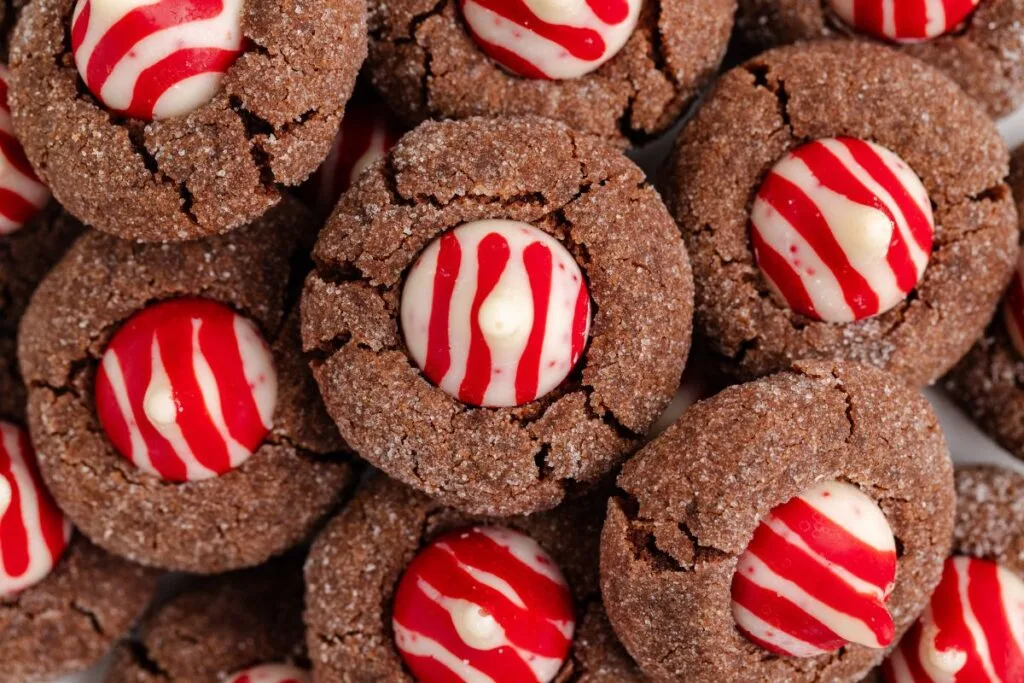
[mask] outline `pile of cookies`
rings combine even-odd
[[[0,109],[0,683],[50,681],[97,665],[111,683],[329,683],[383,681],[495,683],[687,681],[1024,683],[1024,474],[994,465],[954,466],[938,419],[920,389],[940,382],[999,444],[1024,460],[1024,261],[1019,261],[1019,209],[1024,209],[1024,154],[1012,162],[992,119],[1024,104],[1024,0],[439,0],[33,0],[4,4]],[[679,130],[661,171],[649,178],[625,152]],[[683,375],[702,398],[672,422]]]

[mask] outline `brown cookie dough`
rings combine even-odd
[[[896,376],[865,366],[836,362],[801,362],[792,370],[731,388],[690,408],[678,422],[626,464],[618,482],[624,496],[611,500],[601,542],[601,585],[609,617],[624,645],[653,680],[736,681],[820,681],[857,680],[881,660],[884,652],[852,644],[832,654],[806,659],[776,656],[748,641],[736,627],[730,605],[730,587],[737,561],[752,537],[757,524],[770,510],[824,480],[842,480],[858,486],[880,504],[896,537],[899,561],[895,588],[887,604],[900,635],[917,617],[938,581],[950,547],[955,503],[952,466],[940,427],[926,399],[906,388]]]
[[[594,482],[631,453],[676,392],[689,349],[693,286],[689,263],[675,225],[658,196],[633,163],[595,137],[579,135],[561,124],[533,118],[509,120],[472,119],[460,122],[427,122],[403,138],[387,157],[368,169],[342,200],[314,248],[315,270],[307,280],[302,302],[304,347],[316,353],[313,369],[328,408],[348,443],[362,456],[392,476],[448,504],[480,514],[519,514],[555,507],[574,484]],[[397,320],[403,275],[425,246],[441,233],[469,221],[498,218],[525,221],[560,238],[586,274],[595,310],[588,347],[574,372],[557,390],[533,403],[509,409],[477,409],[465,405],[427,381],[405,351]]]
[[[369,0],[370,45],[367,66],[371,80],[397,114],[410,126],[429,118],[464,118],[474,116],[520,116],[533,114],[563,121],[575,130],[602,136],[622,146],[630,139],[645,139],[668,128],[714,75],[724,55],[733,24],[735,0],[646,0],[635,32],[619,53],[595,72],[572,80],[535,80],[512,75],[488,57],[468,33],[455,0]]]
[[[422,547],[438,535],[463,526],[491,522],[519,530],[535,539],[563,570],[577,606],[577,627],[570,657],[555,680],[594,683],[601,681],[626,683],[642,681],[641,674],[613,635],[600,601],[598,582],[598,547],[605,497],[595,494],[539,515],[499,520],[470,517],[378,474],[359,491],[346,509],[332,521],[315,542],[306,565],[307,596],[307,644],[317,683],[338,683],[342,681],[411,681],[394,646],[391,624],[391,605],[394,591],[404,569]]]
[[[984,335],[945,379],[945,387],[982,428],[1000,444],[1018,458],[1024,459],[1024,360],[1015,348],[1008,334],[1001,310],[996,314]],[[1018,213],[1024,211],[1024,147],[1014,153],[1011,163],[1010,184],[1017,199]]]
[[[67,210],[91,226],[120,237],[144,241],[176,241],[222,233],[254,220],[281,199],[283,187],[300,184],[326,158],[366,50],[365,8],[359,0],[253,0],[244,4],[243,29],[249,47],[226,74],[221,91],[208,103],[188,115],[150,123],[121,119],[101,107],[82,85],[70,53],[69,24],[75,0],[37,0],[25,8],[14,35],[10,58],[11,76],[10,104],[16,130],[35,169]]]
[[[294,202],[285,202],[249,227],[221,237],[179,245],[137,245],[94,232],[82,237],[40,286],[24,318],[20,338],[20,362],[29,391],[29,423],[43,474],[57,501],[81,531],[101,547],[144,564],[197,573],[215,573],[257,564],[305,540],[321,520],[338,505],[354,474],[343,444],[320,403],[315,384],[301,356],[295,292],[301,273],[292,263],[299,235],[311,218]],[[94,377],[105,345],[123,321],[150,302],[185,295],[202,296],[227,303],[254,320],[273,349],[279,388],[274,428],[261,447],[241,467],[211,479],[174,484],[140,470],[113,449],[100,425],[93,406]]]
[[[265,663],[279,663],[303,657],[302,624],[303,586],[300,562],[290,556],[258,568],[206,579],[153,609],[140,624],[137,641],[122,643],[117,649],[106,683],[218,683],[239,670]]]
[[[1024,102],[1024,34],[1020,26],[1024,19],[1024,0],[982,0],[977,8],[962,25],[946,35],[917,43],[889,44],[940,69],[970,95],[980,101],[990,115],[994,118],[1008,114]],[[740,0],[736,20],[738,36],[762,50],[803,40],[826,39],[851,39],[876,41],[871,36],[858,32],[837,17],[826,0]]]
[[[40,583],[12,597],[0,599],[0,683],[27,683],[33,681],[49,680],[90,667],[100,659],[117,639],[125,635],[145,608],[155,591],[158,574],[111,555],[94,546],[79,535],[73,540],[52,573]]]
[[[725,74],[680,136],[665,179],[667,200],[681,227],[692,260],[697,287],[695,329],[731,373],[742,378],[761,376],[806,358],[853,360],[891,370],[916,387],[932,383],[967,352],[989,321],[1017,260],[1016,218],[1011,194],[1005,182],[1008,155],[995,127],[980,108],[938,71],[888,48],[865,43],[832,41],[777,49],[764,54]],[[749,211],[764,174],[787,152],[808,141],[840,134],[877,142],[901,156],[920,177],[932,200],[936,229],[930,261],[919,284],[902,303],[880,316],[846,324],[819,322],[793,312],[770,288],[756,263],[749,235]]]
[[[958,500],[952,554],[969,556],[993,561],[1024,578],[1024,476],[1001,467],[984,465],[958,467],[955,473],[955,483]]]

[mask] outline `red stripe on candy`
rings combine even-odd
[[[589,321],[589,293],[585,282],[581,281],[574,312],[570,365],[575,366],[582,354],[586,344],[586,337]]]
[[[547,326],[547,318],[552,282],[552,255],[550,249],[538,241],[526,247],[523,253],[523,262],[529,279],[533,303],[533,322],[528,339],[517,369],[515,390],[517,404],[523,404],[536,399],[545,337]]]
[[[34,216],[38,209],[19,194],[9,189],[0,187],[0,214],[12,221],[22,225]]]
[[[459,400],[475,405],[480,405],[483,401],[491,377],[491,361],[490,350],[479,324],[479,314],[481,306],[493,290],[504,272],[510,256],[509,244],[503,236],[497,233],[490,233],[481,240],[478,246],[477,260],[478,264],[477,287],[470,313],[470,343],[466,365],[466,373],[459,390]]]
[[[171,88],[185,79],[207,73],[222,73],[227,71],[239,54],[238,51],[215,48],[182,48],[142,71],[135,83],[131,102],[126,112],[135,118],[148,119],[153,118],[154,109],[161,96]]]
[[[24,496],[19,484],[13,473],[14,455],[8,452],[4,444],[0,441],[0,475],[10,483],[11,499],[7,512],[0,517],[0,555],[3,559],[4,571],[7,575],[16,578],[23,576],[30,566],[29,541],[28,533],[23,516]]]
[[[452,297],[461,267],[461,246],[456,236],[452,233],[447,233],[439,241],[439,252],[433,285],[433,298],[429,323],[427,355],[423,370],[425,375],[434,383],[440,383],[449,370],[451,364],[449,331]]]
[[[832,651],[844,645],[846,641],[791,601],[776,592],[763,588],[738,571],[734,577],[732,587],[732,599],[738,604],[772,627],[783,633],[826,651]],[[776,645],[767,643],[763,646],[772,651],[789,653]]]
[[[604,55],[605,44],[601,34],[592,29],[552,24],[545,22],[536,16],[523,0],[471,0],[477,4],[528,30],[561,46],[571,55],[584,61],[596,61]]]
[[[752,240],[758,265],[786,299],[788,304],[793,310],[813,318],[820,317],[807,290],[800,277],[787,260],[767,243],[758,230],[754,229],[751,233]]]

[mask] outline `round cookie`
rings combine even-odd
[[[601,585],[609,618],[624,645],[653,680],[790,681],[857,680],[880,661],[885,651],[850,644],[834,652],[807,658],[775,656],[742,636],[731,611],[730,583],[758,524],[771,511],[822,482],[840,481],[855,485],[878,504],[894,534],[898,565],[895,586],[886,603],[899,636],[917,617],[939,579],[950,545],[955,503],[952,466],[938,422],[925,399],[907,389],[897,377],[866,366],[836,362],[800,362],[792,370],[729,389],[688,409],[681,419],[626,464],[618,480],[622,495],[610,501],[601,543]]]
[[[118,645],[106,683],[221,683],[237,672],[257,665],[303,661],[302,628],[303,585],[299,558],[288,556],[257,568],[204,579],[152,609],[139,625],[137,639]]]
[[[1013,318],[1007,316],[1007,307],[1012,306],[1012,301],[1006,297],[1001,311],[995,316],[982,337],[945,379],[944,386],[981,427],[1001,445],[1017,457],[1024,459],[1024,367],[1024,356],[1016,349],[1010,333]],[[1010,183],[1017,201],[1018,212],[1024,211],[1024,147],[1015,151],[1011,163]],[[1015,277],[1009,289],[1016,287],[1018,281]]]
[[[601,605],[598,586],[598,544],[605,497],[595,494],[570,502],[559,509],[533,516],[496,520],[469,516],[442,505],[397,482],[378,475],[372,478],[316,540],[306,564],[307,642],[316,680],[323,683],[357,680],[413,681],[403,665],[392,635],[391,607],[397,584],[410,560],[430,541],[448,531],[473,524],[496,523],[528,535],[549,553],[566,577],[576,608],[576,627],[570,656],[555,679],[558,683],[607,681],[640,682],[643,677],[613,635]]]
[[[428,122],[405,136],[385,159],[371,167],[341,201],[314,249],[315,270],[307,279],[302,302],[304,348],[314,354],[313,370],[328,409],[350,447],[388,474],[450,505],[481,514],[520,514],[554,507],[565,497],[567,488],[596,481],[633,451],[676,392],[689,347],[692,282],[687,256],[670,216],[638,167],[595,137],[577,134],[559,123],[535,119],[503,120],[472,119],[459,122]],[[541,399],[514,408],[474,409],[425,379],[407,351],[398,323],[404,275],[428,245],[451,229],[488,218],[522,221],[559,239],[579,265],[589,286],[594,313],[586,350],[568,379]]]
[[[319,401],[314,383],[299,350],[299,324],[295,289],[301,276],[298,241],[313,220],[296,203],[286,202],[252,225],[230,235],[176,246],[136,245],[94,232],[80,239],[39,288],[22,322],[19,359],[29,391],[29,420],[43,475],[60,505],[84,534],[106,549],[145,564],[197,573],[215,573],[257,564],[305,540],[322,518],[339,503],[354,474],[343,444]],[[193,296],[224,303],[253,321],[270,346],[276,370],[278,399],[270,433],[244,464],[219,476],[177,483],[143,471],[116,450],[101,425],[95,407],[94,388],[99,362],[109,341],[127,319],[154,301]]]
[[[761,376],[807,358],[851,360],[888,369],[918,387],[935,381],[967,351],[988,323],[1017,259],[1017,235],[1012,196],[1005,183],[1007,160],[1004,143],[982,109],[937,70],[887,48],[866,43],[829,41],[772,50],[725,74],[680,136],[664,182],[667,201],[681,227],[693,265],[696,284],[695,330],[731,374],[743,378]],[[823,322],[796,312],[774,292],[757,259],[749,225],[752,203],[766,175],[785,154],[811,141],[841,136],[872,142],[896,154],[920,179],[929,196],[936,228],[921,279],[901,302],[880,315],[846,323]]]
[[[936,5],[957,6],[962,10],[974,5],[967,18],[939,36],[930,39],[899,42],[883,41],[905,53],[929,63],[944,72],[968,93],[979,101],[990,115],[995,118],[1009,114],[1024,101],[1024,68],[1019,57],[1024,50],[1024,36],[1018,27],[1024,18],[1024,3],[1019,0],[973,0],[969,3],[928,3],[928,12],[933,13]],[[819,39],[880,41],[879,38],[857,30],[838,16],[832,6],[841,4],[868,7],[867,3],[820,2],[813,0],[739,0],[736,21],[738,36],[758,49],[766,49],[799,41]],[[907,7],[913,10],[926,7],[925,2]]]
[[[149,122],[118,116],[104,108],[82,83],[72,56],[69,36],[74,0],[42,0],[26,7],[14,35],[11,52],[11,105],[15,127],[35,168],[67,210],[87,224],[122,238],[144,241],[177,241],[222,233],[252,221],[281,200],[283,188],[303,182],[327,156],[366,51],[365,7],[355,0],[333,3],[326,0],[259,0],[244,3],[241,28],[245,38],[244,53],[233,63],[213,99],[186,115]]]
[[[643,3],[638,23],[621,51],[595,71],[579,77],[558,80],[517,76],[504,68],[484,51],[470,32],[460,7],[469,3],[452,0],[431,4],[418,0],[374,1],[369,2],[369,57],[366,65],[372,82],[390,106],[410,126],[429,118],[464,118],[474,116],[513,116],[536,115],[563,121],[575,130],[602,136],[623,147],[631,139],[646,139],[669,128],[719,68],[733,24],[735,0],[649,0]],[[574,3],[545,3],[554,8],[570,6]],[[533,13],[544,3],[534,2],[528,5]],[[501,3],[483,3],[501,9]],[[527,6],[520,2],[506,7]]]

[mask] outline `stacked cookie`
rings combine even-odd
[[[1006,148],[989,116],[1015,104],[1024,78],[1004,52],[1024,40],[1020,6],[999,0],[909,8],[836,2],[824,9],[740,4],[736,36],[740,51],[817,36],[830,40],[771,49],[719,74],[738,9],[730,0],[450,0],[442,3],[300,0],[33,0],[6,7],[10,49],[0,126],[0,683],[47,680],[86,669],[112,653],[96,680],[189,683],[669,681],[1024,681],[1024,478],[1004,468],[954,466],[938,418],[918,390],[942,378],[999,442],[1022,454],[1017,384],[1024,381],[1024,293],[1018,271],[1018,216]],[[661,172],[651,179],[624,151],[667,132],[700,97]],[[681,412],[683,371],[699,380],[702,400]],[[1000,82],[978,85],[958,65],[999,70]],[[979,56],[976,46],[996,37],[1005,54]]]

